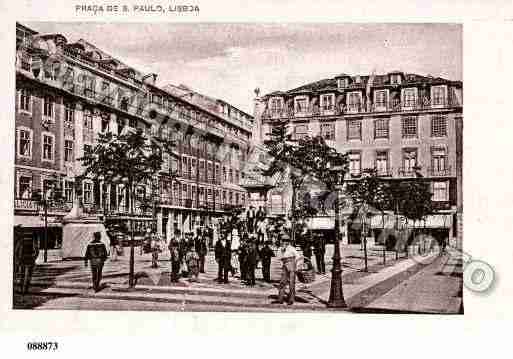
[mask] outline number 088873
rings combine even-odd
[[[27,345],[27,350],[32,351],[54,351],[58,349],[58,343],[56,342],[28,342]]]

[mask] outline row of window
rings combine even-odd
[[[216,200],[219,200],[220,193],[222,193],[222,203],[235,204],[240,204],[245,202],[245,194],[234,191],[221,190],[215,189],[213,192],[211,188],[198,187],[198,192],[196,185],[186,184],[179,184],[175,183],[172,198],[177,199],[187,199],[193,201],[197,199],[201,201],[213,201],[212,194],[214,192]],[[26,175],[19,175],[17,185],[17,198],[26,199],[31,199],[33,177]],[[83,181],[83,199],[84,203],[89,204],[94,202],[94,187],[92,182],[88,181]],[[73,180],[63,180],[63,191],[62,195],[67,202],[73,202],[74,184]],[[42,186],[47,192],[46,197],[51,199],[52,192],[55,188],[56,184],[54,180],[42,179]],[[123,185],[117,186],[117,204],[126,203],[126,194],[123,189]],[[146,199],[146,188],[141,187],[136,190],[136,196],[138,200]],[[104,198],[112,198],[108,188]],[[170,197],[164,193],[161,193],[166,197]],[[180,186],[182,190],[180,197]]]
[[[431,175],[446,175],[449,169],[448,164],[448,156],[447,149],[443,147],[431,147],[431,166],[429,169]],[[404,148],[402,151],[402,160],[398,175],[401,176],[414,176],[416,169],[421,166],[418,161],[418,148]],[[375,154],[375,167],[379,175],[390,175],[391,170],[388,150],[377,150]],[[362,155],[360,151],[348,151],[349,167],[349,171],[351,175],[360,175],[362,170]]]
[[[419,134],[418,125],[418,120],[417,116],[406,116],[401,118],[401,128],[402,138],[417,138]],[[448,132],[447,129],[447,118],[442,115],[433,115],[431,118],[431,124],[430,131],[431,137],[446,137]],[[389,118],[380,118],[374,120],[374,139],[389,139],[390,133],[390,122]],[[346,120],[347,129],[346,136],[347,140],[362,140],[362,119]],[[335,123],[320,124],[320,135],[328,140],[336,140]],[[308,135],[309,131],[308,124],[300,124],[294,126],[294,135],[297,140]]]
[[[359,112],[363,105],[363,96],[365,94],[361,91],[353,91],[347,93],[345,106],[349,112]],[[441,106],[445,105],[447,96],[447,85],[431,86],[431,95],[429,100],[425,99],[433,106]],[[402,102],[401,106],[404,108],[415,108],[418,102],[418,89],[413,87],[402,89],[401,94]],[[380,90],[373,90],[373,102],[374,110],[385,110],[388,106],[390,99],[388,88]],[[302,95],[294,97],[294,112],[297,114],[305,114],[309,112],[310,99],[308,96]],[[335,93],[329,93],[327,94],[321,94],[319,98],[320,102],[320,110],[324,112],[335,111]],[[284,109],[284,99],[281,97],[272,97],[269,101],[269,107],[272,114],[278,114]]]

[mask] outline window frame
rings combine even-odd
[[[42,108],[42,117],[50,120],[50,123],[52,123],[55,117],[55,100],[54,96],[50,95],[44,95],[41,102]],[[48,108],[50,112],[50,115],[46,114],[47,110]],[[50,103],[47,102],[48,98]]]
[[[374,139],[387,139],[387,141],[390,137],[390,118],[386,117],[382,117],[384,118],[375,118],[374,121]],[[377,124],[383,122],[386,124],[385,128],[378,128]],[[380,131],[386,132],[386,136],[382,135],[378,136],[378,133],[380,133]]]
[[[374,90],[373,94],[373,98],[374,110],[377,111],[386,111],[388,103],[389,94],[389,90],[387,89],[380,89],[378,90]],[[377,99],[377,95],[381,93],[385,94],[384,95],[384,101],[378,103]]]
[[[32,114],[32,91],[26,88],[20,88],[18,91],[18,112],[21,113]],[[28,99],[23,102],[27,104],[28,109],[25,109],[22,105],[22,98],[23,98],[27,97],[23,95],[23,91],[28,93]]]
[[[31,199],[32,197],[33,181],[33,177],[25,173],[19,173],[18,171],[16,181],[16,198],[19,199]],[[26,177],[29,181],[28,182],[28,197],[23,197],[22,193],[20,193],[21,189],[21,179]]]
[[[388,176],[390,172],[390,160],[389,155],[390,157],[390,151],[387,149],[377,149],[375,152],[375,160],[374,162],[378,177],[379,176]],[[385,166],[386,164],[385,173],[380,173],[379,170],[378,165],[378,161],[383,160],[384,158],[385,162]],[[385,157],[380,157],[383,153]]]
[[[308,114],[309,103],[309,99],[308,96],[302,95],[303,96],[298,96],[294,97],[294,113],[297,115],[304,115]],[[298,105],[297,105],[300,101],[304,101],[305,102],[305,106],[304,110],[298,111]]]
[[[431,106],[435,108],[440,108],[445,106],[447,102],[447,85],[432,85],[430,89]],[[434,101],[435,99],[435,93],[437,90],[441,90],[441,98],[440,96],[441,102],[439,103]]]
[[[418,138],[419,134],[418,123],[418,116],[404,116],[402,117],[401,118],[401,135],[403,139],[414,138]],[[410,121],[413,120],[415,125],[414,127],[415,129],[415,134],[411,134],[406,131],[405,130],[413,126],[406,126],[406,121]]]
[[[41,133],[41,161],[44,162],[49,162],[54,163],[55,161],[55,149],[56,145],[55,140],[55,136],[54,134],[50,132],[45,131]],[[44,158],[45,152],[44,150],[45,146],[45,137],[47,137],[52,138],[51,149],[51,159],[46,159]]]
[[[433,138],[442,138],[447,137],[447,116],[443,115],[436,114],[431,116],[430,130],[432,139]],[[441,123],[436,126],[435,125],[436,121],[443,121],[443,127]],[[443,131],[440,130],[443,129]]]
[[[74,160],[74,141],[70,139],[64,139],[64,162],[73,162]],[[70,157],[68,158],[67,152],[70,151]],[[71,143],[71,147],[70,147],[66,145],[70,143]]]
[[[17,136],[17,149],[16,154],[18,158],[28,159],[32,160],[33,148],[33,130],[27,127],[21,126],[16,128]],[[21,148],[21,131],[28,132],[29,136],[29,154],[25,155],[20,152]]]
[[[326,140],[331,141],[335,141],[336,139],[336,131],[335,133],[336,128],[335,123],[321,123],[320,126],[320,135]],[[329,128],[328,132],[324,129]]]
[[[401,90],[401,96],[402,108],[405,109],[414,109],[417,107],[418,99],[418,91],[417,87],[406,87]],[[408,96],[408,102],[406,99],[406,94],[410,92],[412,92],[413,96],[411,96],[411,100]]]
[[[357,151],[353,150],[347,152],[348,154],[348,173],[352,176],[360,176],[362,171],[362,155],[361,151]],[[352,162],[356,162],[357,161],[352,161],[352,156],[358,156],[358,171],[353,171],[351,164]]]
[[[353,140],[357,140],[361,141],[362,139],[362,129],[363,123],[362,119],[348,119],[346,123],[347,123],[347,136],[346,136],[348,141]],[[359,127],[358,133],[359,131],[358,137],[352,136],[350,133],[350,129],[352,124],[356,124],[354,123],[358,123]]]
[[[359,113],[362,108],[363,104],[363,99],[362,92],[360,91],[352,91],[347,93],[346,98],[346,104],[347,112],[350,113]],[[350,101],[351,99],[356,97],[359,100],[355,102]]]
[[[443,181],[432,181],[431,184],[432,201],[435,202],[448,202],[449,200],[449,182],[450,181],[447,180]],[[444,190],[443,197],[441,198],[437,197],[437,191],[436,185],[438,184],[438,185],[442,184],[444,185],[443,192]],[[438,189],[439,193],[441,189]]]
[[[327,93],[325,94],[321,94],[320,97],[320,109],[321,113],[333,113],[335,110],[335,94],[333,93]],[[326,106],[326,102],[329,102],[331,105],[328,109]],[[327,101],[327,99],[331,100]]]

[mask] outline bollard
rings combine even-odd
[[[385,266],[386,262],[386,248],[387,247],[383,246],[383,263]]]

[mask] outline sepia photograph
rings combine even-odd
[[[16,21],[14,152],[13,178],[14,208],[12,295],[12,310],[166,311],[173,312],[345,312],[355,314],[464,314],[463,288],[481,293],[491,286],[495,274],[489,264],[479,261],[465,267],[463,247],[463,25],[450,23],[228,23],[86,22]]]

